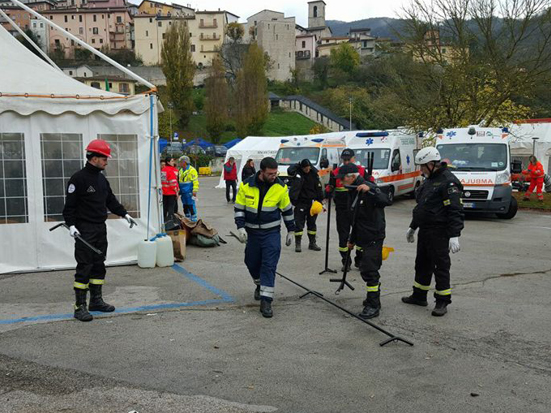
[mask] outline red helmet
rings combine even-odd
[[[88,145],[86,149],[87,152],[97,153],[101,155],[105,156],[109,158],[111,157],[111,149],[109,145],[106,141],[100,139],[96,139],[96,140],[91,141]]]

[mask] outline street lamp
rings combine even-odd
[[[173,105],[170,101],[168,104],[169,112],[170,134],[170,139],[173,143],[174,138],[173,136],[172,119],[172,110],[174,106]]]
[[[352,130],[352,97],[349,97],[349,130]]]

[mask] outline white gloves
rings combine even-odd
[[[76,236],[80,236],[81,235],[77,228],[73,225],[74,226],[70,226],[69,231],[70,229],[70,235],[74,238],[76,238]]]
[[[288,232],[286,237],[286,241],[285,244],[287,247],[291,245],[293,240],[295,237],[295,233],[293,232]]]
[[[414,243],[415,241],[415,230],[411,228],[409,228],[406,233],[406,239],[408,243]]]
[[[449,251],[455,254],[456,253],[460,251],[460,248],[459,237],[452,237],[454,238],[450,238],[449,245]]]
[[[126,214],[124,218],[130,225],[130,228],[134,227],[132,226],[137,226],[137,224],[135,220],[128,214]]]
[[[240,242],[242,243],[246,243],[248,238],[248,235],[245,229],[246,228],[242,228],[238,229],[238,237]]]

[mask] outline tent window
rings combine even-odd
[[[0,133],[0,224],[27,223],[29,214],[28,213],[26,173],[25,158],[24,135],[19,133]]]
[[[83,167],[84,163],[84,154],[81,134],[46,133],[41,135],[41,150],[43,185],[44,213],[44,219],[46,222],[57,221],[63,221],[62,213],[65,202],[65,190],[69,180],[72,175]]]
[[[131,135],[121,134],[117,135],[105,134],[99,134],[98,139],[106,140],[110,144],[112,151],[112,157],[109,161],[109,165],[104,172],[109,181],[112,190],[119,201],[126,208],[130,215],[136,218],[140,218],[139,207],[138,150],[137,135]],[[109,218],[118,218],[120,217],[110,214]]]

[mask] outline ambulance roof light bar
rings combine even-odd
[[[382,131],[378,132],[361,132],[356,134],[356,137],[384,137],[389,136],[389,133],[386,131]]]

